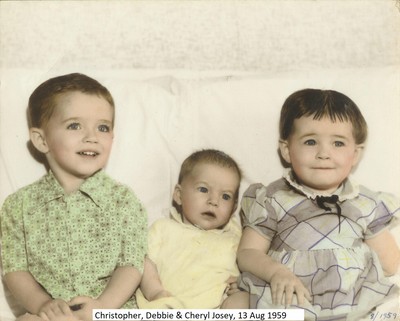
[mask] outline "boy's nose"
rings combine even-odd
[[[95,131],[93,130],[86,130],[84,137],[84,142],[93,143],[97,143],[98,141],[98,139]]]
[[[318,150],[316,156],[319,159],[329,159],[330,157],[329,152],[329,148],[325,146],[321,146]]]
[[[208,204],[212,206],[218,206],[218,202],[217,198],[211,195],[210,196],[208,200]]]

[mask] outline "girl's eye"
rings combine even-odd
[[[68,125],[67,128],[67,129],[72,130],[76,130],[81,129],[81,127],[79,123],[72,123]]]
[[[232,197],[228,194],[223,194],[222,197],[223,199],[228,201],[231,200]]]
[[[306,141],[305,140],[304,144],[309,146],[313,146],[316,145],[316,141],[312,139],[310,139]]]
[[[345,145],[343,142],[339,141],[335,141],[334,144],[335,147],[341,147]]]
[[[208,191],[209,190],[205,187],[199,187],[198,190],[202,193],[207,193]]]
[[[110,132],[110,126],[106,125],[100,125],[98,128],[99,131],[102,132]]]

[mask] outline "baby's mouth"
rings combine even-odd
[[[215,213],[210,211],[205,211],[207,212],[203,212],[202,215],[206,217],[212,218],[216,218],[216,217]]]
[[[98,155],[99,155],[99,153],[92,151],[81,151],[83,152],[78,152],[79,155],[83,156],[87,156],[94,157]]]

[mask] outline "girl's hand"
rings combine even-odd
[[[103,308],[103,307],[100,301],[87,296],[79,296],[74,298],[70,301],[68,303],[70,307],[73,307],[73,309],[78,308],[77,310],[72,312],[76,319],[79,319],[85,321],[92,321],[92,310],[95,309],[99,309]]]
[[[272,300],[274,304],[284,304],[286,307],[293,303],[293,295],[297,295],[297,301],[300,306],[304,305],[305,300],[311,301],[311,296],[308,290],[304,286],[298,277],[295,276],[292,272],[285,268],[283,268],[278,270],[272,275],[270,283],[271,288]]]
[[[41,318],[46,321],[48,321],[55,320],[55,316],[71,315],[71,311],[69,306],[66,301],[59,299],[52,299],[43,304],[43,305],[40,309],[38,314],[40,318]]]
[[[227,286],[225,292],[228,296],[229,296],[239,291],[240,291],[237,284],[237,277],[233,276],[231,276],[226,280]]]

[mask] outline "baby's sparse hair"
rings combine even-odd
[[[60,95],[72,92],[81,92],[87,94],[96,95],[103,98],[108,102],[115,112],[115,107],[113,98],[108,89],[99,83],[98,81],[83,74],[77,73],[73,73],[52,78],[44,82],[36,88],[29,98],[28,113],[28,122],[29,128],[35,127],[38,128],[42,128],[46,126],[52,114],[57,103],[57,100]]]
[[[192,172],[195,166],[201,163],[210,164],[220,165],[222,167],[230,168],[235,171],[238,175],[239,181],[240,182],[242,177],[242,173],[240,168],[234,159],[225,153],[221,151],[213,149],[204,149],[193,153],[188,157],[184,161],[181,166],[178,182],[180,184],[187,175]]]
[[[353,127],[353,135],[357,144],[363,144],[366,140],[368,131],[367,124],[361,112],[355,103],[347,96],[339,92],[332,90],[310,89],[304,89],[293,93],[286,99],[282,107],[281,111],[279,127],[280,137],[281,140],[287,140],[292,132],[294,120],[304,116],[314,116],[314,119],[318,120],[324,117],[329,117],[333,122],[340,121],[349,121]]]

